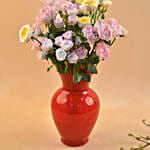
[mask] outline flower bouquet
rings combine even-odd
[[[53,64],[46,70],[49,71],[55,64],[57,71],[63,74],[73,74],[73,82],[77,83],[81,80],[86,82],[90,82],[91,78],[90,74],[97,74],[97,70],[96,67],[99,62],[103,61],[109,57],[112,45],[118,37],[123,37],[127,35],[127,31],[124,27],[119,24],[117,20],[110,18],[105,22],[105,14],[108,8],[112,3],[110,0],[61,0],[41,0],[42,4],[46,5],[40,11],[36,18],[36,23],[31,26],[29,25],[24,25],[21,29],[19,33],[20,37],[20,41],[23,43],[31,41],[32,45],[32,50],[37,50],[37,55],[39,59],[51,60]]]
[[[19,32],[21,43],[30,42],[32,43],[32,50],[37,50],[38,58],[43,59],[47,61],[51,60],[52,64],[47,70],[48,71],[54,66],[56,66],[57,70],[60,74],[61,80],[62,78],[63,87],[57,90],[54,95],[51,102],[51,108],[54,121],[61,136],[61,141],[65,144],[71,146],[79,146],[88,142],[88,138],[92,130],[97,119],[100,107],[99,99],[96,93],[88,86],[91,79],[91,74],[97,74],[97,66],[100,61],[104,61],[109,57],[112,45],[118,38],[126,36],[127,30],[119,24],[117,20],[110,18],[104,21],[107,8],[113,3],[109,0],[41,0],[42,4],[46,5],[40,11],[36,19],[36,23],[31,26],[29,25],[24,25]]]

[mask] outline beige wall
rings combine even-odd
[[[35,52],[30,51],[31,46],[27,44],[25,45],[19,43],[18,38],[18,30],[23,24],[34,23],[34,19],[41,6],[38,0],[15,0],[7,1],[1,1],[0,8],[0,17],[1,21],[0,26],[0,41],[1,45],[0,64],[0,149],[5,150],[64,150],[68,150],[71,148],[67,148],[58,142],[58,135],[52,121],[52,119],[49,115],[49,100],[55,90],[59,87],[61,83],[58,75],[54,69],[49,73],[46,72],[47,63],[38,60]],[[114,0],[109,16],[119,19],[121,23],[129,30],[129,34],[127,38],[119,39],[115,44],[112,51],[111,56],[106,62],[99,65],[99,74],[93,77],[91,85],[101,98],[102,107],[101,116],[100,116],[94,131],[91,136],[91,140],[86,146],[76,149],[81,150],[118,150],[121,145],[128,146],[135,143],[127,137],[128,132],[142,133],[145,134],[149,133],[147,128],[141,125],[140,121],[144,118],[150,119],[150,45],[150,1],[146,0],[142,1],[138,0]]]

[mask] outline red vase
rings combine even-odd
[[[57,90],[52,99],[51,105],[53,118],[57,128],[61,136],[61,141],[65,144],[69,146],[80,146],[85,144],[88,142],[88,138],[93,128],[98,116],[99,110],[99,101],[98,97],[94,91],[90,88],[89,87],[89,83],[82,81],[78,83],[73,83],[73,78],[72,74],[60,74],[61,80],[62,78],[63,87]]]

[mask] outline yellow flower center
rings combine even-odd
[[[89,5],[96,4],[96,1],[90,0],[87,1],[83,3],[86,5]]]
[[[79,20],[77,21],[85,23],[87,22],[90,22],[90,18],[88,17],[81,17],[77,19]]]
[[[22,39],[25,38],[26,35],[28,31],[28,28],[26,27],[24,28],[23,29],[21,33],[21,37]]]

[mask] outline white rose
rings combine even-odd
[[[67,53],[65,52],[66,51],[61,48],[60,48],[56,50],[56,57],[58,61],[64,61],[67,55]]]
[[[30,26],[31,25],[26,25],[22,26],[22,27],[19,32],[20,42],[25,43],[29,41],[31,39],[33,31]]]
[[[67,51],[71,50],[71,49],[73,46],[74,45],[72,41],[70,40],[63,40],[61,43],[61,48]]]
[[[42,43],[41,49],[46,53],[53,47],[53,43],[51,39],[45,39]]]
[[[69,54],[67,60],[68,58],[69,63],[74,64],[76,64],[78,60],[78,57],[76,53],[74,52],[73,52]]]

